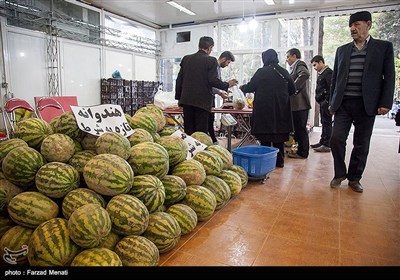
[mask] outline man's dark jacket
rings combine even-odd
[[[212,92],[213,87],[227,91],[229,86],[228,82],[222,82],[218,77],[217,67],[218,63],[216,58],[209,56],[206,52],[199,50],[198,52],[190,55],[184,56],[180,64],[180,70],[176,80],[175,97],[178,101],[178,106],[187,105],[197,107],[210,112],[212,107],[212,103],[214,96]]]
[[[379,107],[391,108],[393,101],[395,78],[394,59],[393,46],[391,42],[375,39],[371,37],[367,46],[367,52],[364,67],[362,81],[362,95],[366,113],[371,116],[376,115]],[[331,88],[331,97],[329,103],[331,112],[337,111],[342,102],[347,81],[350,63],[350,58],[354,42],[351,42],[338,48],[336,53]]]

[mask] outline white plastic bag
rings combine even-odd
[[[167,92],[160,90],[158,90],[154,97],[154,104],[158,107],[162,109],[174,107],[178,107],[178,100],[175,100],[175,96],[174,92]]]
[[[239,88],[238,86],[234,86],[230,88],[233,98],[233,107],[238,110],[245,108],[249,107],[248,106],[245,95],[244,94]]]

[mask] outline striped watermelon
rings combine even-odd
[[[24,140],[31,148],[39,149],[42,142],[44,138],[53,133],[52,129],[48,123],[40,119],[36,118],[30,118],[19,122],[16,126],[15,133],[15,137]]]
[[[211,218],[214,213],[216,206],[216,198],[212,191],[204,187],[196,185],[192,185],[187,187],[187,193],[182,203],[187,205],[195,211],[197,215],[199,221],[205,221]]]
[[[158,132],[159,131],[166,125],[166,120],[163,112],[162,109],[153,104],[148,104],[144,107],[142,107],[137,110],[135,114],[144,112],[143,113],[151,115],[156,121],[157,127],[156,131]]]
[[[154,142],[157,142],[160,138],[161,136],[156,132],[150,132],[152,136]]]
[[[31,228],[35,228],[42,223],[58,216],[59,208],[57,204],[52,200],[46,196],[38,192],[23,192],[18,194],[10,200],[8,207],[8,211],[9,215],[14,222],[20,225]]]
[[[94,157],[88,161],[83,170],[83,176],[88,187],[100,194],[111,196],[129,192],[132,186],[134,174],[132,169],[126,160],[116,155],[108,154],[102,154]]]
[[[78,188],[67,193],[62,202],[62,214],[67,220],[73,212],[80,207],[87,204],[91,204],[91,203],[100,205],[104,208],[106,207],[106,203],[104,199],[101,195],[90,189],[84,188]]]
[[[92,249],[87,249],[79,253],[73,260],[71,264],[72,267],[79,266],[84,266],[88,267],[95,266],[106,266],[110,267],[117,266],[122,266],[122,262],[118,255],[110,249],[104,248],[90,248]]]
[[[223,163],[221,157],[217,154],[213,152],[205,150],[196,153],[193,159],[196,160],[202,164],[206,173],[206,175],[217,175],[222,171]]]
[[[58,133],[65,134],[72,138],[73,139],[75,139],[80,140],[78,139],[82,137],[83,132],[79,129],[76,119],[73,113],[74,112],[69,111],[65,112],[61,115],[59,117],[57,121],[54,125],[55,130],[54,133]]]
[[[96,247],[101,248],[106,248],[114,251],[116,245],[121,239],[121,237],[117,234],[112,231],[106,236],[106,238]]]
[[[163,126],[165,127],[160,131],[158,132],[160,136],[160,137],[165,136],[169,136],[178,130],[175,126],[170,126],[171,125],[167,126]]]
[[[81,141],[80,142],[83,149],[84,150],[90,150],[95,151],[96,149],[95,144],[99,136],[96,136],[88,133],[84,133],[84,134]]]
[[[193,133],[192,132],[191,137],[192,137],[202,143],[208,146],[213,145],[213,142],[210,136],[209,135],[205,133],[200,131],[197,131]]]
[[[82,145],[81,145],[79,140],[75,139],[72,141],[74,141],[75,151],[75,153],[83,150],[83,149]]]
[[[123,238],[119,241],[115,247],[115,251],[120,258],[124,266],[157,266],[159,262],[159,251],[157,247],[153,242],[146,238],[142,236],[131,235]]]
[[[180,137],[174,136],[164,136],[157,140],[157,143],[164,147],[167,151],[169,156],[169,164],[170,166],[174,166],[179,163],[185,160],[187,156],[188,149],[188,145]]]
[[[142,235],[147,238],[155,244],[159,251],[159,253],[164,253],[169,251],[173,249],[177,244],[180,239],[181,234],[181,230],[178,222],[172,215],[165,212],[155,212],[149,215],[149,224],[146,230]]]
[[[106,132],[97,138],[95,143],[96,153],[99,154],[112,154],[117,155],[126,160],[127,160],[129,156],[130,144],[129,140],[125,137],[119,133],[115,132]]]
[[[142,112],[138,112],[140,113],[135,113],[135,115],[129,118],[127,118],[127,121],[131,128],[135,129],[137,128],[141,128],[151,133],[153,133],[157,132],[157,123],[155,119],[149,114]]]
[[[216,210],[220,209],[221,208],[226,205],[231,197],[231,192],[230,188],[226,182],[225,184],[225,181],[218,177],[213,175],[208,175],[202,185],[204,187],[212,191],[216,198]]]
[[[128,138],[129,141],[131,146],[133,146],[140,143],[147,142],[154,142],[152,135],[146,130],[141,128],[137,128],[133,130],[133,134],[131,134]]]
[[[167,205],[171,205],[176,203],[180,201],[185,197],[186,193],[186,184],[184,180],[181,177],[173,175],[166,175],[161,181],[164,187],[165,191],[165,199],[164,204]]]
[[[94,151],[90,150],[82,150],[84,151],[79,151],[74,154],[70,159],[68,162],[68,164],[75,168],[78,172],[80,176],[80,181],[81,183],[85,183],[83,175],[83,171],[84,167],[89,160],[93,158],[96,154]]]
[[[29,147],[21,146],[10,151],[4,159],[3,158],[2,168],[4,175],[9,181],[18,186],[25,188],[34,185],[35,181],[35,176],[37,172],[46,162],[42,155],[34,149]]]
[[[231,192],[231,197],[233,197],[239,194],[242,188],[242,182],[240,176],[235,172],[231,170],[224,170],[217,176],[226,182],[230,188]]]
[[[62,162],[66,163],[73,156],[75,152],[75,145],[73,140],[68,135],[55,133],[45,137],[40,147],[40,152],[45,158],[48,162]]]
[[[5,211],[9,202],[14,196],[23,191],[20,187],[16,186],[7,180],[5,179],[0,179],[0,214],[4,209]]]
[[[59,162],[51,162],[42,166],[38,171],[35,178],[36,188],[42,193],[50,197],[55,198],[60,198],[65,196],[69,192],[79,187],[80,178],[77,170],[73,167],[65,163]]]
[[[55,218],[39,225],[32,234],[28,244],[29,251],[28,252],[28,261],[31,266],[68,266],[77,254],[79,248],[70,238],[70,233],[67,227],[67,220],[60,218]]]
[[[206,148],[206,150],[211,151],[219,155],[221,158],[223,162],[223,169],[229,169],[233,164],[233,157],[230,151],[223,147],[218,145],[211,145]]]
[[[231,170],[235,172],[240,176],[242,185],[242,189],[246,187],[248,182],[248,176],[247,172],[242,166],[236,165],[232,165],[230,169],[228,170]]]
[[[169,167],[169,157],[168,153],[165,148],[160,145],[156,143],[148,142],[144,142],[136,145],[130,148],[130,157],[128,158],[128,162],[131,166],[133,170],[135,175],[153,175],[161,179],[168,173]]]
[[[78,245],[84,248],[93,248],[98,246],[107,236],[110,233],[112,224],[108,212],[104,208],[97,204],[86,204],[75,210],[71,215],[68,221],[68,229],[70,234],[70,238]]]
[[[0,240],[0,252],[2,252],[2,259],[9,264],[23,265],[28,263],[27,252],[28,254],[28,243],[31,236],[34,230],[34,229],[21,226],[17,225],[8,230],[2,237]],[[14,253],[14,255],[8,254],[4,252]]]
[[[172,175],[178,176],[182,178],[185,182],[187,186],[192,185],[200,185],[204,182],[206,175],[205,169],[201,163],[193,159],[188,159],[190,160],[185,160],[174,167],[172,171]]]
[[[184,235],[189,233],[193,231],[195,228],[197,224],[198,220],[196,212],[191,208],[188,206],[184,204],[174,204],[167,209],[167,213],[172,215],[177,221],[181,229],[181,235]]]
[[[148,225],[149,219],[149,214],[148,210],[142,201],[132,195],[124,194],[119,194],[121,195],[114,196],[108,203],[106,207],[107,212],[109,213],[112,224],[112,231],[118,234],[126,236],[127,235],[139,235],[143,233],[146,229]]]
[[[150,213],[156,211],[160,206],[164,204],[165,198],[165,190],[161,180],[156,177],[152,175],[138,175],[140,176],[135,176],[134,180],[133,185],[129,193],[141,200],[147,208]]]
[[[12,138],[14,139],[10,139],[3,141],[0,142],[0,168],[1,170],[1,165],[3,160],[8,153],[15,148],[22,146],[28,146],[28,144],[24,141],[22,139],[16,138]]]

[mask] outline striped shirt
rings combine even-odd
[[[349,71],[348,76],[347,82],[344,93],[345,96],[362,96],[362,79],[367,50],[368,41],[367,39],[362,49],[358,49],[354,44],[352,51],[350,59]]]

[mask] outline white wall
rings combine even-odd
[[[33,97],[48,95],[48,82],[46,56],[46,41],[44,37],[36,33],[30,34],[25,32],[21,33],[21,32],[18,33],[12,30],[8,30],[6,34],[6,47],[7,57],[6,61],[7,65],[9,81],[8,90],[15,97],[24,99],[34,106]]]
[[[111,49],[105,49],[105,73],[103,74],[103,78],[111,78],[114,71],[117,70],[119,71],[123,79],[132,80],[134,79],[133,62],[133,53],[129,52],[125,52],[117,50]]]
[[[62,90],[63,96],[77,96],[79,106],[87,106],[100,104],[100,91],[101,69],[101,47],[99,46],[87,44],[83,44],[72,41],[64,41],[61,45],[61,62]]]
[[[133,80],[146,81],[156,81],[156,75],[157,71],[156,66],[156,60],[153,58],[137,55],[135,55],[135,79]]]
[[[203,25],[201,26],[191,26],[187,28],[181,28],[164,30],[160,32],[161,50],[161,57],[166,58],[171,57],[182,57],[185,55],[197,52],[198,50],[198,43],[201,36],[207,36],[214,37],[214,25]],[[190,42],[176,43],[176,36],[178,32],[184,32],[186,31],[191,31],[191,35]]]

